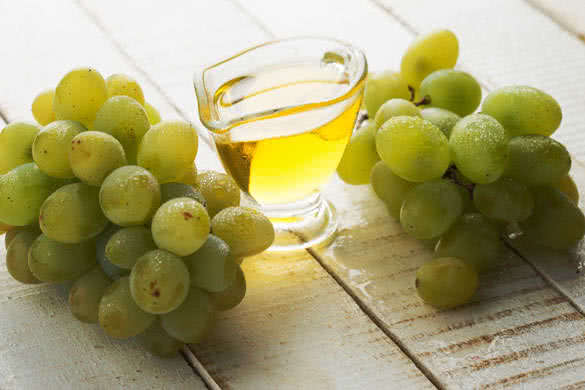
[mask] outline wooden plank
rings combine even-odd
[[[0,358],[0,389],[62,389],[85,388],[105,389],[120,388],[153,389],[206,389],[205,385],[183,358],[164,360],[152,356],[135,340],[119,342],[107,337],[98,327],[80,323],[70,314],[63,288],[48,285],[26,286],[12,280],[5,267],[5,250],[3,242],[0,246]],[[0,12],[5,39],[0,44],[4,53],[10,53],[11,60],[3,61],[3,76],[0,82],[0,109],[11,120],[21,119],[32,120],[30,105],[36,93],[45,88],[55,85],[61,75],[73,66],[93,65],[105,74],[120,72],[136,75],[143,87],[148,100],[160,109],[164,117],[177,117],[175,111],[146,79],[138,74],[135,66],[118,53],[78,7],[67,1],[41,2],[25,0],[17,2],[0,2]],[[28,27],[23,28],[23,20]]]
[[[585,128],[585,118],[582,114],[582,108],[585,104],[585,96],[582,92],[585,85],[585,54],[583,43],[545,15],[521,0],[495,0],[487,2],[467,2],[460,0],[447,0],[439,2],[428,0],[414,2],[407,0],[376,0],[388,10],[401,18],[418,32],[423,32],[438,28],[450,28],[456,33],[460,41],[460,62],[471,72],[491,87],[517,84],[530,85],[545,90],[558,100],[563,109],[563,125],[553,136],[565,144],[571,153],[579,159],[585,159],[585,134],[581,129]],[[576,13],[582,12],[582,6],[576,6]]]
[[[566,29],[577,36],[581,40],[585,41],[585,8],[581,0],[566,0],[562,1],[544,0],[525,0],[530,4],[539,9],[553,19],[553,20]]]
[[[246,260],[245,267],[249,288],[243,305],[223,315],[213,338],[193,349],[216,381],[226,387],[249,388],[304,388],[317,386],[321,388],[348,387],[360,388],[401,386],[423,388],[433,387],[415,366],[359,308],[307,253],[296,256],[268,258],[264,256]],[[194,2],[177,5],[148,1],[139,8],[113,1],[102,1],[99,5],[88,2],[83,3],[98,23],[103,24],[116,42],[169,94],[185,115],[191,111],[194,99],[190,80],[193,70],[267,38],[266,33],[246,20],[239,9],[228,2],[216,2],[212,12],[209,4]],[[237,26],[238,34],[225,29],[225,25]],[[196,23],[183,15],[200,15]],[[222,24],[215,18],[205,16],[210,14],[222,16]],[[152,61],[159,58],[173,58],[173,61]],[[133,18],[129,22],[126,11],[132,11]],[[213,37],[212,41],[196,37]],[[169,17],[160,18],[163,13]]]
[[[397,223],[388,216],[382,204],[366,186],[352,187],[337,181],[327,187],[326,193],[339,210],[342,227],[336,240],[328,249],[313,252],[324,266],[350,290],[406,349],[408,353],[426,367],[443,386],[457,388],[524,386],[550,384],[556,386],[569,385],[582,378],[574,372],[585,365],[582,354],[584,342],[585,318],[570,302],[547,284],[534,269],[512,253],[507,254],[506,265],[483,278],[482,288],[473,303],[458,310],[439,312],[423,304],[417,299],[413,284],[414,274],[418,266],[431,258],[432,252],[421,243],[406,236]],[[376,24],[369,2],[336,2],[336,8],[313,6],[313,1],[274,5],[252,0],[247,0],[245,6],[268,30],[275,31],[277,36],[295,34],[302,28],[308,34],[336,30],[337,16],[334,9],[346,7],[353,10],[353,19],[360,21],[360,29],[347,28],[353,35],[353,41],[367,44],[366,52],[382,52],[390,47],[394,49],[384,63],[374,56],[370,68],[397,68],[403,49],[409,42],[400,42],[401,36],[393,33],[399,22],[388,18],[395,27],[388,29],[386,24]],[[470,8],[482,8],[477,4],[458,3],[458,12],[471,14]],[[286,20],[303,20],[302,27]],[[421,3],[409,5],[421,12]],[[440,21],[447,22],[451,18],[443,17]],[[446,5],[435,3],[436,8]],[[473,72],[476,66],[468,66]]]

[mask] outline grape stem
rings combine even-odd
[[[410,85],[408,85],[408,89],[410,93],[410,99],[408,99],[412,102],[414,102],[415,96],[415,91],[414,87],[413,87]]]
[[[475,184],[470,182],[465,182],[461,180],[461,177],[455,165],[451,165],[444,174],[442,178],[448,179],[452,181],[456,184],[461,186],[464,188],[471,193],[472,195]]]
[[[414,102],[414,105],[418,107],[419,106],[427,105],[431,103],[431,98],[429,95],[425,95],[420,101],[416,102]]]

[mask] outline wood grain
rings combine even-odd
[[[566,0],[562,1],[544,0],[525,0],[530,4],[539,9],[546,14],[558,24],[577,36],[580,40],[585,41],[585,7],[583,7],[583,2],[579,0]]]

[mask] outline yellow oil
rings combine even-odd
[[[267,69],[229,81],[218,88],[214,98],[215,108],[220,115],[243,119],[234,121],[223,132],[226,136],[215,136],[215,142],[224,167],[234,178],[241,188],[262,204],[281,204],[300,200],[317,191],[322,184],[328,180],[338,165],[352,132],[361,101],[361,94],[355,92],[362,88],[361,84],[356,86],[350,92],[348,76],[338,67],[319,64],[296,64]]]

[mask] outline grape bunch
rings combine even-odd
[[[181,121],[163,121],[155,108],[146,102],[140,85],[127,75],[116,74],[105,79],[93,68],[79,68],[66,74],[54,90],[42,92],[33,100],[32,111],[37,123],[13,122],[0,131],[0,229],[5,236],[7,269],[14,279],[27,284],[72,282],[68,300],[72,314],[82,322],[99,324],[108,335],[115,338],[140,337],[148,349],[160,356],[174,356],[185,343],[198,343],[213,326],[217,311],[232,309],[243,300],[247,283],[240,265],[244,257],[260,253],[274,241],[274,230],[270,221],[258,211],[240,206],[240,191],[231,176],[215,171],[198,172],[194,163],[198,148],[198,136],[192,125]]]
[[[569,173],[572,159],[563,145],[550,137],[560,125],[562,117],[561,108],[555,99],[541,90],[526,86],[507,86],[490,92],[482,102],[482,88],[472,75],[454,68],[458,59],[459,42],[450,30],[440,30],[418,37],[402,56],[400,72],[385,71],[369,75],[366,84],[363,106],[367,112],[365,119],[354,133],[337,170],[341,180],[354,185],[371,183],[374,192],[385,204],[390,215],[399,220],[403,230],[414,237],[434,244],[434,259],[419,268],[414,285],[420,297],[427,303],[439,308],[450,308],[470,302],[478,287],[478,275],[497,266],[505,241],[522,236],[535,245],[561,250],[575,246],[585,236],[585,218],[578,206],[579,192]]]

